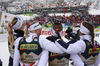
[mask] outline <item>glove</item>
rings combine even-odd
[[[47,39],[53,42],[54,42],[58,39],[60,39],[58,37],[50,36],[45,39]]]

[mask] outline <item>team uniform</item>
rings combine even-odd
[[[42,51],[42,47],[41,49],[38,39],[39,41],[38,37],[34,37],[34,39],[30,42],[26,42],[25,38],[22,38],[19,42],[18,51],[19,49],[20,53],[21,59],[24,64],[22,65],[26,64],[37,65],[40,59]]]
[[[84,54],[83,52],[80,56],[83,62],[87,65],[94,65],[98,55],[100,52],[99,48],[100,50],[100,46],[98,42],[96,41],[95,40],[95,45],[99,46],[96,48],[96,51],[93,51],[93,47],[89,41],[88,40],[84,40],[85,44],[86,44],[86,48],[84,52]],[[98,61],[97,60],[97,62],[98,62]]]
[[[61,54],[49,52],[49,66],[68,66],[69,65],[69,61],[70,55],[66,53]]]
[[[72,59],[74,62],[75,66],[85,66],[85,65],[90,66],[98,66],[100,62],[100,49],[99,51],[100,47],[100,44],[96,41],[94,41],[94,45],[93,45],[91,40],[92,38],[90,34],[90,31],[82,24],[81,23],[80,32],[84,34],[85,35],[81,35],[80,38],[80,40],[76,41],[77,40],[72,40],[66,43],[65,42],[61,40],[57,40],[56,43],[57,46],[65,52],[73,55]],[[78,64],[81,62],[79,60],[81,59],[83,61],[82,65]],[[74,54],[78,57],[76,59],[74,58],[73,60]],[[78,52],[79,56],[77,54]],[[74,43],[69,43],[72,42]],[[83,64],[84,62],[84,65]]]
[[[50,53],[48,51],[44,50],[40,59],[39,66],[47,66],[47,62],[48,62],[48,60],[49,60],[49,65],[57,65],[57,66],[64,66],[65,63],[65,66],[67,66],[69,64],[69,57],[73,58],[75,61],[80,61],[79,63],[76,63],[81,66],[81,65],[84,65],[84,63],[81,61],[80,57],[77,54],[74,54],[74,55],[73,54],[70,54],[70,57],[69,54],[64,54],[64,52],[61,51],[59,51],[62,52],[62,53],[59,54],[60,53],[54,52],[52,53],[50,52]],[[52,40],[54,41],[55,40],[54,36]],[[41,65],[41,64],[44,64],[44,65]],[[63,59],[63,58],[65,58]],[[76,58],[78,58],[76,59]],[[62,61],[62,60],[64,60]],[[65,61],[65,60],[67,60]],[[62,62],[60,63],[60,62]],[[57,39],[57,38],[56,39]],[[51,54],[50,53],[51,53]],[[49,58],[49,59],[48,59]],[[61,59],[62,58],[62,59]],[[58,59],[58,60],[57,60]],[[78,59],[78,60],[77,59]],[[58,63],[57,63],[58,62]]]
[[[71,57],[74,62],[75,66],[94,66],[98,66],[100,62],[100,49],[99,51],[100,47],[100,44],[96,41],[94,41],[94,45],[93,45],[91,40],[92,38],[90,34],[90,32],[84,25],[83,27],[83,23],[82,25],[81,23],[80,32],[84,34],[85,35],[81,35],[80,38],[80,40],[79,41],[73,40],[70,41],[66,43],[65,42],[61,40],[57,40],[56,43],[57,46],[61,49],[67,53],[72,54],[72,57]],[[78,63],[80,63],[80,62],[80,58],[83,62],[82,65]],[[77,56],[75,60],[74,55],[74,54]],[[78,52],[79,55],[77,55]],[[72,42],[74,43],[71,43]],[[84,65],[83,64],[84,63]]]
[[[12,48],[11,49],[11,45],[9,41],[9,36],[8,38],[8,47],[10,55],[9,60],[9,65],[7,66],[13,66],[13,64],[14,52],[15,47],[14,44]],[[15,40],[20,37],[23,37],[24,33],[23,31],[20,31],[20,33],[17,33],[18,30],[15,30],[14,36],[14,40]]]
[[[32,66],[30,65],[37,66],[47,66],[45,64],[48,62],[44,60],[41,60],[41,57],[40,59],[42,51],[45,53],[46,52],[42,50],[45,50],[47,50],[51,52],[58,53],[65,53],[60,49],[52,42],[44,38],[39,37],[38,39],[37,34],[33,33],[31,33],[30,32],[29,37],[25,38],[21,37],[17,39],[16,38],[15,45],[15,50],[14,59],[14,63],[13,61],[14,65],[12,66],[18,66],[20,59],[22,61],[23,65],[28,66]],[[43,62],[43,63],[40,62],[44,61]]]
[[[25,36],[24,35],[24,31],[20,30],[21,26],[22,28],[23,23],[23,19],[20,17],[16,17],[17,19],[16,25],[15,23],[12,27],[12,24],[9,24],[8,27],[9,27],[13,30],[15,31],[13,33],[14,37],[14,42],[17,38]],[[8,35],[8,46],[10,55],[9,60],[9,66],[13,66],[13,61],[14,55],[15,43],[12,47],[11,49],[11,45],[9,41],[10,41],[10,37]],[[8,33],[9,33],[9,32],[8,31]],[[21,65],[21,62],[20,63]]]
[[[61,54],[49,52],[48,56],[49,55],[48,59],[49,57],[49,66],[68,66],[69,65],[69,61],[70,55],[66,53]],[[58,39],[58,37],[50,36],[48,37],[47,38],[47,39],[53,42],[55,42],[51,40],[51,37],[55,37],[52,39],[56,38],[54,39]]]
[[[100,47],[98,43],[97,42],[94,44],[98,45],[98,47],[96,51],[92,52],[92,49],[93,47],[91,43],[90,44],[91,40],[90,42],[91,36],[89,35],[85,35],[80,37],[81,40],[78,41],[73,44],[68,45],[70,44],[64,44],[64,42],[60,40],[55,43],[61,48],[61,49],[67,53],[72,54],[74,54],[79,53],[81,58],[84,63],[85,64],[89,66],[95,66],[95,64],[98,66],[97,63],[99,63],[100,61],[99,57],[100,59],[100,50],[99,52]],[[76,66],[78,66],[77,63],[79,62],[75,62],[76,64]],[[72,57],[72,59],[73,59],[73,58]],[[76,59],[77,59],[77,58],[76,57]]]

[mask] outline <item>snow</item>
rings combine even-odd
[[[95,15],[100,15],[100,10],[92,9],[88,11],[90,13],[88,14]]]
[[[0,45],[0,59],[2,60],[3,64],[3,66],[8,66],[9,58],[8,45],[7,41],[3,42],[1,42]]]
[[[29,20],[34,18],[39,15],[35,14],[33,14],[33,16],[29,16],[19,15],[17,15],[23,18],[23,20]]]
[[[0,42],[8,41],[7,40],[8,34],[6,33],[4,34],[0,34]]]

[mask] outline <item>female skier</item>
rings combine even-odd
[[[24,27],[24,23],[22,18],[20,17],[14,17],[11,22],[8,26],[8,35],[9,33],[8,40],[8,46],[10,55],[9,60],[9,65],[7,66],[13,66],[13,62],[14,54],[14,48],[15,50],[14,41],[19,37],[23,37],[24,35],[24,30],[23,32]],[[13,32],[13,30],[14,30],[14,31]]]
[[[15,50],[14,59],[14,63],[13,61],[14,65],[12,66],[18,66],[18,65],[21,59],[23,66],[33,66],[31,65],[36,66],[46,66],[43,64],[47,64],[45,62],[41,63],[38,62],[42,61],[46,61],[44,60],[40,60],[42,52],[43,51],[45,54],[45,51],[42,50],[44,50],[51,51],[49,52],[60,53],[65,53],[57,47],[54,43],[46,39],[47,38],[40,37],[42,29],[42,26],[37,22],[32,22],[31,24],[27,23],[27,26],[25,30],[25,35],[27,36],[23,37],[19,37],[21,38],[16,39],[15,44]]]
[[[56,45],[61,49],[67,53],[72,54],[73,54],[73,55],[78,53],[80,57],[79,57],[77,56],[75,60],[75,58],[73,59],[72,57],[72,59],[74,62],[75,66],[83,66],[85,65],[90,66],[98,66],[100,62],[100,49],[99,51],[100,47],[100,44],[96,41],[94,39],[94,27],[91,23],[87,22],[83,22],[80,27],[80,40],[79,41],[73,40],[72,40],[67,43],[66,43],[63,41],[62,40],[58,40],[56,41]],[[81,62],[79,61],[77,62],[77,57],[78,59],[81,58],[82,62],[83,60],[84,65],[79,64],[81,65],[79,65],[77,64]],[[75,43],[70,43],[70,42],[74,42]]]

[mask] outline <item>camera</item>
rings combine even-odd
[[[65,39],[66,37],[69,41],[71,38],[74,39],[79,40],[79,31],[78,29],[76,34],[72,32],[72,30],[69,26],[68,29],[66,31],[67,35],[65,35]]]

